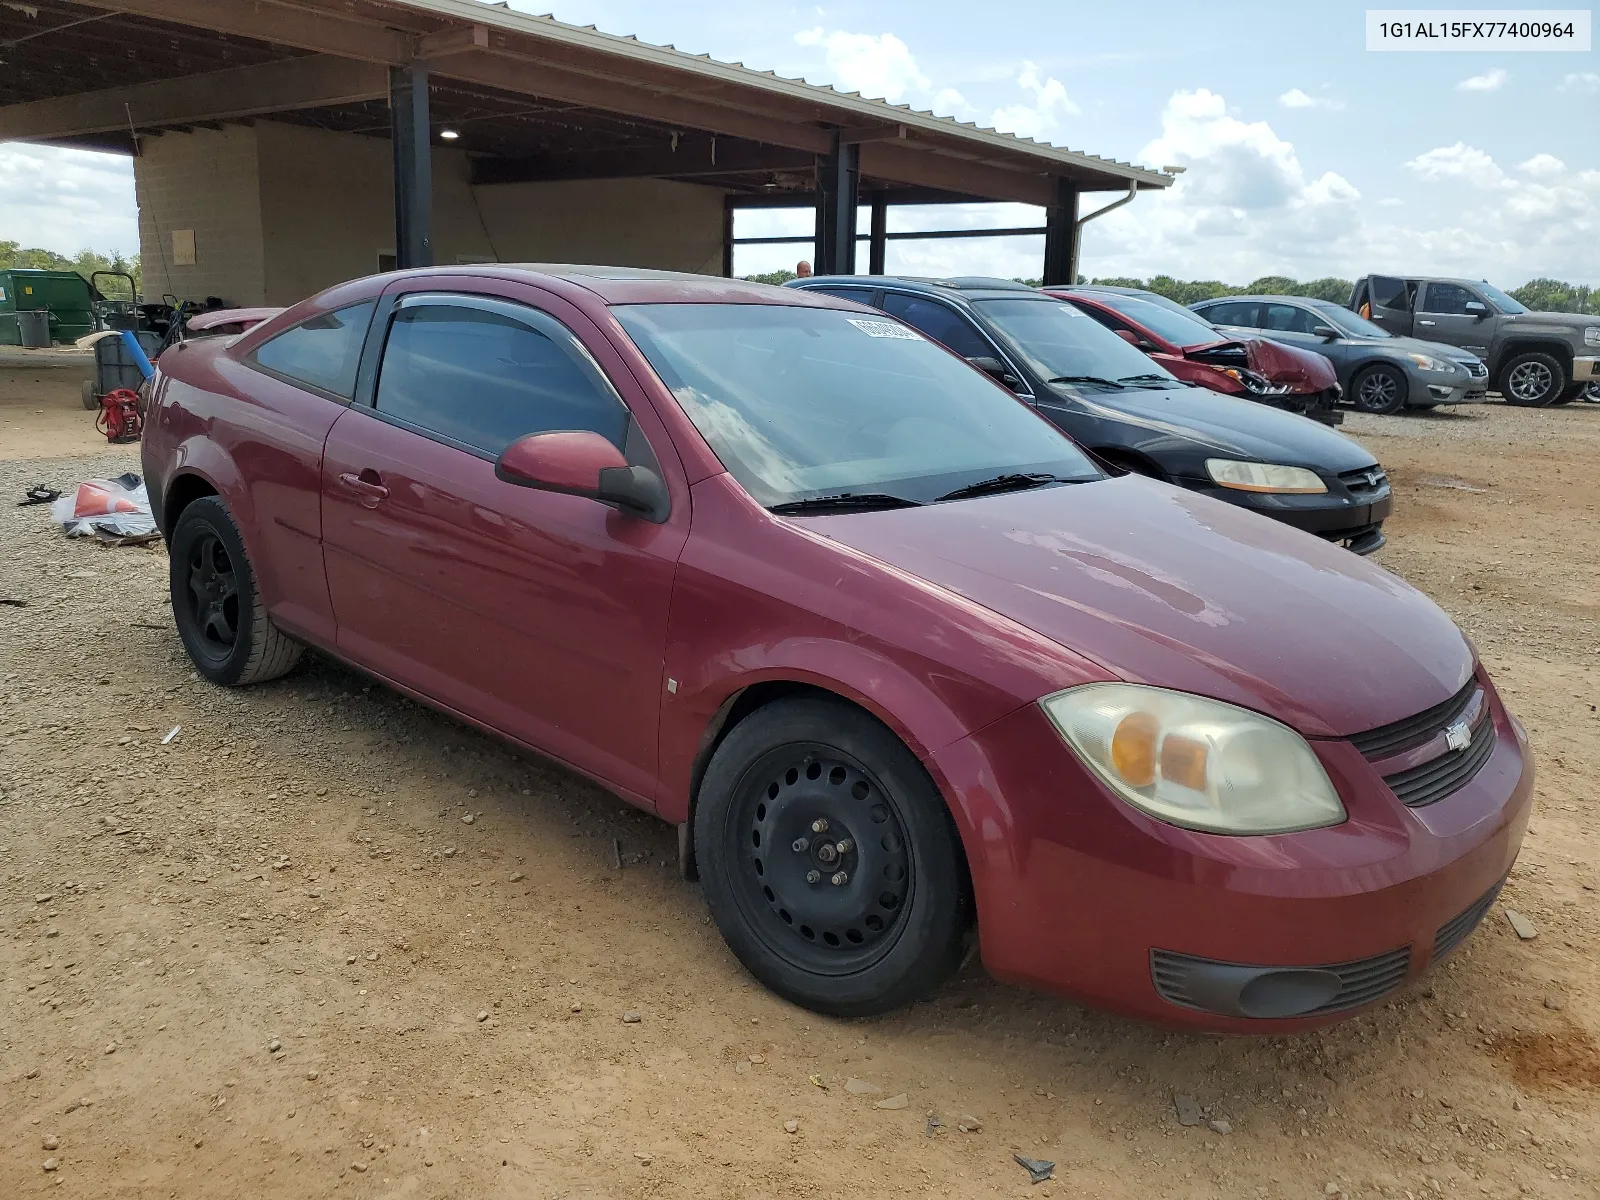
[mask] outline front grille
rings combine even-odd
[[[1374,494],[1382,490],[1387,484],[1386,474],[1381,467],[1374,467],[1341,473],[1338,477],[1342,483],[1352,495],[1359,496]]]
[[[1468,362],[1462,362],[1461,365],[1465,367],[1471,377],[1477,379],[1486,378],[1488,373],[1487,366],[1480,360],[1475,360]]]
[[[1455,948],[1470,935],[1481,921],[1496,898],[1504,881],[1495,886],[1466,910],[1441,926],[1436,933],[1433,945],[1433,959],[1437,961]]]
[[[1428,741],[1453,723],[1468,706],[1479,686],[1475,679],[1471,679],[1459,692],[1447,700],[1411,717],[1352,736],[1348,740],[1370,761],[1382,760],[1411,747]]]
[[[1385,781],[1400,801],[1410,807],[1425,807],[1443,799],[1466,784],[1482,767],[1492,753],[1496,737],[1494,723],[1486,711],[1473,733],[1469,747],[1460,751],[1448,751],[1443,755],[1419,766],[1385,777]]]
[[[1246,970],[1296,970],[1328,972],[1340,977],[1340,989],[1327,1003],[1301,1016],[1316,1016],[1344,1011],[1370,1003],[1399,987],[1409,971],[1410,947],[1402,948],[1360,960],[1329,965],[1285,967],[1281,968],[1237,965]],[[1205,968],[1218,965],[1209,960],[1158,949],[1151,952],[1152,979],[1158,994],[1167,1001],[1185,1007],[1209,1012],[1194,1000],[1189,987],[1190,979]]]

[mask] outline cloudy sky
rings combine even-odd
[[[1468,274],[1514,286],[1541,274],[1600,286],[1600,53],[1368,53],[1364,47],[1364,5],[1340,0],[1315,5],[1244,2],[1025,0],[974,6],[949,0],[878,0],[820,6],[712,0],[512,0],[512,6],[875,96],[1116,159],[1188,168],[1166,195],[1150,195],[1087,227],[1082,268],[1091,276],[1171,274],[1245,282],[1264,273],[1353,276],[1374,269]],[[125,159],[9,145],[0,149],[0,237],[71,253],[84,246],[129,251],[136,247],[131,174]],[[889,270],[1037,275],[1043,239],[890,243]],[[898,212],[891,229],[1037,225],[1041,214],[1017,205]],[[809,213],[741,215],[739,234],[809,232]],[[797,249],[750,247],[739,251],[740,274],[794,263]]]

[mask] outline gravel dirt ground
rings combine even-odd
[[[928,1002],[879,1020],[835,1022],[787,1006],[748,981],[709,923],[698,889],[677,879],[672,831],[581,780],[450,722],[319,656],[277,684],[230,692],[201,683],[186,662],[167,612],[164,550],[65,542],[42,509],[13,507],[25,487],[133,469],[137,457],[97,440],[70,384],[0,376],[0,600],[0,665],[0,1197],[831,1197],[931,1196],[1185,1197],[1593,1197],[1600,1192],[1600,975],[1593,952],[1600,916],[1592,779],[1600,768],[1600,481],[1600,406],[1528,411],[1494,405],[1433,417],[1351,418],[1346,430],[1371,446],[1396,479],[1397,511],[1380,561],[1434,596],[1468,630],[1533,739],[1540,768],[1537,808],[1521,861],[1486,923],[1446,966],[1379,1008],[1316,1035],[1268,1040],[1176,1035],[993,983],[972,964]],[[1031,1187],[1017,1154],[1055,1162],[1055,1180]],[[1505,906],[1529,918],[1538,936],[1520,941]],[[1179,1124],[1176,1096],[1201,1108],[1199,1124]],[[1116,921],[1112,907],[1063,919]]]

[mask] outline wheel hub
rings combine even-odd
[[[188,588],[190,595],[191,615],[201,636],[208,641],[224,647],[231,647],[236,641],[238,629],[237,580],[225,546],[213,533],[197,539],[189,558]]]
[[[910,893],[910,864],[906,838],[892,801],[879,784],[856,764],[825,748],[789,748],[764,757],[747,777],[744,815],[745,894],[777,920],[762,923],[771,931],[768,938],[788,956],[828,969],[856,968],[886,951]]]

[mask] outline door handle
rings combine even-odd
[[[1423,319],[1418,321],[1418,324],[1424,326],[1436,326],[1436,321]]]
[[[374,508],[389,496],[389,491],[381,482],[381,476],[375,471],[369,468],[362,471],[359,475],[354,473],[340,473],[339,480],[342,485],[359,496],[363,505],[370,508]]]

